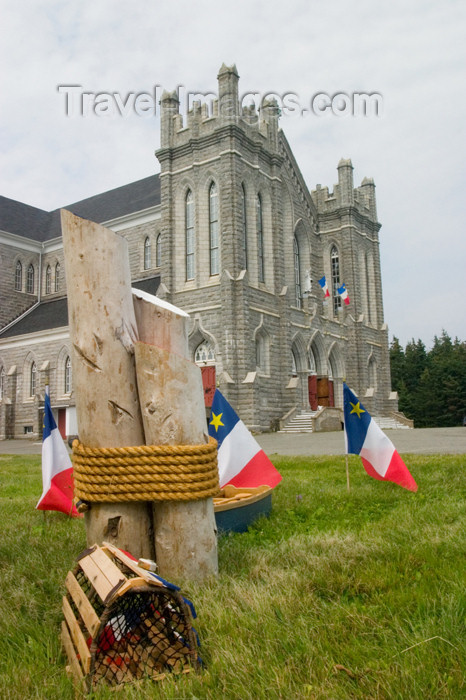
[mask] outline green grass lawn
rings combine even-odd
[[[416,494],[367,477],[357,457],[350,458],[351,494],[347,493],[344,457],[274,458],[284,480],[274,493],[272,517],[260,520],[245,534],[219,538],[219,578],[205,585],[183,584],[182,592],[193,600],[199,616],[196,621],[205,668],[199,675],[172,677],[161,683],[145,682],[135,688],[126,685],[119,691],[97,690],[95,698],[273,699],[316,698],[399,698],[403,700],[464,697],[465,537],[464,483],[465,456],[403,456],[420,488]],[[0,457],[0,698],[73,699],[73,688],[65,673],[65,659],[60,649],[59,632],[65,575],[86,543],[84,524],[57,513],[44,513],[33,510],[41,490],[40,457]]]

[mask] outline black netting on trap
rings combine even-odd
[[[102,681],[112,685],[138,680],[146,676],[154,678],[165,672],[182,672],[190,665],[198,667],[197,639],[189,620],[189,612],[183,598],[177,592],[166,589],[158,590],[148,586],[131,590],[116,600],[105,609],[101,617],[101,626],[91,646],[91,666],[90,673],[93,684]]]
[[[98,617],[102,615],[105,609],[105,605],[100,599],[91,583],[85,573],[78,567],[73,572],[80,587],[91,603]],[[73,610],[73,612],[79,616],[79,612],[71,597],[68,593],[68,600]],[[84,623],[81,621],[82,630],[84,631]]]

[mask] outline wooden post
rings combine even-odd
[[[208,440],[201,373],[199,368],[189,360],[187,333],[188,314],[150,295],[133,290],[135,308],[140,340],[135,346],[136,367],[143,422],[147,444],[205,444]],[[161,575],[176,580],[180,578],[201,580],[218,572],[216,528],[212,498],[193,501],[171,501],[154,503],[153,512],[156,558]]]
[[[69,324],[72,347],[72,363],[78,426],[80,441],[91,447],[120,447],[144,444],[144,433],[138,397],[134,358],[134,343],[137,339],[137,329],[132,297],[127,242],[123,237],[97,224],[77,217],[65,210],[61,210],[61,217],[68,298]],[[114,503],[93,504],[86,516],[87,541],[89,545],[107,540],[139,557],[154,558],[151,511],[147,503]]]

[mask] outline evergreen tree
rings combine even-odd
[[[457,337],[453,342],[444,329],[439,337],[435,335],[432,349],[427,353],[424,343],[413,339],[407,344],[404,353],[397,338],[393,339],[390,349],[390,357],[394,389],[398,390],[400,411],[413,420],[416,427],[437,427],[461,425],[466,412],[466,343],[459,341]]]
[[[394,336],[389,348],[392,388],[400,394],[402,382],[404,384],[405,370],[405,358],[403,349],[401,346],[398,338]]]

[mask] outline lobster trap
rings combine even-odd
[[[191,623],[195,613],[192,604],[183,597],[178,588],[140,567],[132,557],[106,542],[102,547],[95,545],[81,554],[73,571],[68,573],[65,583],[67,593],[63,598],[62,642],[68,659],[67,672],[89,692],[100,682],[112,686],[149,677],[161,681],[169,672],[186,673],[200,666],[197,635]]]

